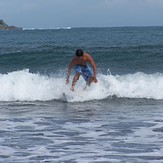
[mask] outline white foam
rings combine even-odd
[[[119,97],[136,98],[140,98],[155,99],[160,100],[158,99],[163,99],[163,92],[160,90],[163,90],[163,74],[158,73],[152,74],[147,74],[139,72],[138,73],[132,74],[123,75],[119,76],[120,75],[104,77],[105,79],[103,80],[107,80],[109,84],[109,92]]]
[[[14,101],[18,100],[23,101],[31,101],[40,100],[44,101],[45,100],[58,99],[61,95],[61,91],[64,84],[64,80],[62,79],[52,77],[44,76],[43,75],[30,73],[29,70],[23,70],[21,71],[16,71],[6,74],[0,74],[0,101]]]
[[[159,73],[151,74],[147,74],[139,72],[134,74],[120,75],[112,76],[114,75],[104,75],[102,74],[98,75],[98,82],[96,85],[95,83],[83,90],[85,83],[81,76],[75,87],[76,91],[71,93],[70,89],[71,83],[68,85],[65,84],[65,76],[61,77],[49,76],[42,75],[34,73],[30,73],[29,70],[23,70],[21,71],[17,71],[11,72],[7,74],[0,74],[0,101],[33,101],[38,100],[43,101],[56,99],[57,100],[61,100],[63,96],[63,92],[67,94],[68,99],[67,100],[71,102],[78,101],[83,101],[104,99],[110,96],[114,95],[118,97],[133,98],[139,98],[163,99],[163,74]]]

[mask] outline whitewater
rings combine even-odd
[[[133,74],[117,75],[108,75],[98,74],[98,84],[93,83],[90,87],[86,86],[85,82],[81,77],[76,86],[76,90],[74,92],[70,91],[70,84],[66,85],[65,82],[65,77],[58,77],[55,75],[42,75],[38,73],[32,73],[27,70],[22,70],[18,71],[11,72],[7,74],[0,74],[0,101],[35,101],[62,100],[63,96],[63,93],[66,93],[68,98],[67,99],[68,102],[81,102],[93,100],[101,100],[105,99],[109,97],[115,96],[118,98],[142,98],[159,100],[163,99],[163,92],[159,90],[163,90],[163,74],[159,73],[151,74],[147,74],[139,72]]]

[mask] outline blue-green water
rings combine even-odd
[[[124,27],[122,28],[81,28],[42,30],[0,31],[0,122],[1,126],[0,133],[0,162],[76,162],[163,162],[163,139],[162,135],[163,121],[163,66],[162,62],[163,58],[163,27]],[[84,79],[80,78],[76,86],[76,92],[70,92],[70,85],[65,84],[67,68],[77,48],[81,48],[86,52],[90,53],[94,60],[97,66],[97,74],[98,84],[93,84],[84,91],[85,84]],[[63,96],[64,91],[67,95],[67,100]],[[71,81],[74,73],[72,70]]]
[[[98,67],[98,71],[105,73],[109,67],[114,74],[118,74],[135,73],[139,71],[149,73],[162,72],[163,66],[162,67],[163,35],[163,27],[134,27],[132,28],[73,28],[69,30],[36,30],[14,31],[0,31],[1,38],[0,39],[0,66],[1,72],[8,72],[25,69],[36,72],[46,72],[55,73],[61,69],[66,68],[70,60],[74,53],[77,48],[81,48],[92,55],[96,62]]]

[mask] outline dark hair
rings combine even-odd
[[[83,56],[83,50],[79,49],[77,50],[76,51],[76,56],[79,56],[77,57]]]

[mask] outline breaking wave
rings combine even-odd
[[[40,100],[38,101],[59,100],[65,100],[62,93],[66,93],[66,101],[73,102],[78,101],[82,102],[92,100],[99,100],[104,99],[110,96],[115,96],[119,98],[139,98],[154,99],[158,100],[163,99],[163,74],[159,73],[151,74],[147,74],[140,72],[134,74],[118,75],[112,76],[114,75],[104,75],[102,74],[98,75],[98,83],[85,88],[85,84],[84,79],[80,78],[76,85],[76,89],[75,92],[71,92],[70,89],[71,83],[67,85],[65,83],[65,77],[58,77],[55,75],[48,76],[37,73],[31,73],[27,68],[26,70],[16,71],[5,74],[0,74],[0,101],[33,101]]]

